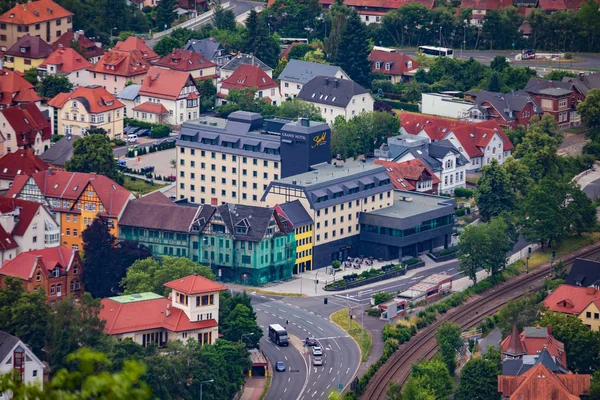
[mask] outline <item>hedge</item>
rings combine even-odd
[[[147,122],[137,120],[129,118],[124,118],[124,124],[127,125],[140,128],[147,129],[151,130],[150,135],[151,138],[160,138],[169,136],[171,130],[169,126],[164,124],[155,124]]]
[[[474,191],[466,188],[456,188],[454,191],[455,196],[458,197],[470,198],[473,197]]]
[[[383,99],[383,101],[387,104],[391,106],[395,109],[399,109],[412,112],[419,112],[419,108],[417,104],[407,103],[402,102],[394,100],[387,99]]]
[[[446,255],[452,254],[458,252],[458,246],[453,246],[436,252],[432,252],[436,257],[440,257]]]

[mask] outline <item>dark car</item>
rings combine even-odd
[[[150,132],[150,130],[146,129],[140,129],[140,130],[136,132],[136,133],[138,137],[145,136],[149,136]]]
[[[116,163],[118,167],[123,167],[123,168],[127,166],[126,160],[118,160]]]
[[[318,344],[318,343],[314,336],[310,336],[305,339],[305,344],[308,346],[317,346]]]
[[[145,167],[141,168],[140,172],[144,174],[149,173],[155,172],[154,171],[155,167],[153,166],[147,166],[149,167]]]
[[[283,361],[280,361],[276,362],[276,371],[280,372],[284,372],[286,369],[285,363]]]

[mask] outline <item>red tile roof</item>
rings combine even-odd
[[[452,131],[463,148],[470,158],[483,156],[483,150],[492,139],[495,134],[498,134],[503,141],[503,151],[509,151],[515,148],[513,144],[495,119],[485,121],[472,124],[466,124],[452,129]]]
[[[435,4],[434,0],[347,0],[343,3],[349,7],[358,8],[364,7],[371,10],[376,9],[398,9],[404,5],[417,3],[431,10]],[[324,6],[331,6],[336,0],[319,0],[319,3]],[[267,4],[272,4],[275,0],[269,0]],[[366,11],[365,14],[370,14],[370,11]],[[361,9],[358,13],[362,13]]]
[[[118,216],[131,196],[130,192],[110,179],[102,175],[75,172],[47,170],[30,175],[18,175],[9,190],[7,197],[16,197],[21,191],[31,176],[40,190],[46,197],[60,199],[77,200],[90,183],[93,187],[104,207],[105,211],[100,214],[112,217]]]
[[[432,140],[442,140],[447,135],[449,130],[456,127],[464,125],[466,123],[456,120],[416,113],[406,112],[402,111],[398,115],[401,122],[401,126],[410,134],[415,135],[419,134],[423,129]]]
[[[154,65],[174,70],[188,72],[209,68],[216,67],[216,64],[205,58],[202,54],[188,50],[178,49],[173,49],[173,51],[157,61]]]
[[[18,248],[18,245],[11,233],[6,232],[6,231],[1,225],[0,227],[0,248],[4,251],[12,249]]]
[[[551,371],[544,365],[540,363],[536,365],[523,374],[518,376],[498,376],[498,391],[502,393],[503,398],[511,400],[579,400],[580,396],[589,394],[591,379],[591,375],[569,374],[556,374]]]
[[[52,45],[55,50],[61,47],[66,48],[70,48],[73,41],[77,41],[81,50],[87,58],[98,57],[104,55],[104,49],[95,45],[95,43],[80,32],[69,31],[62,34]]]
[[[408,191],[412,191],[416,190],[416,184],[424,174],[426,176],[426,180],[432,180],[433,185],[440,183],[439,179],[420,159],[415,159],[400,163],[380,160],[375,160],[374,163],[385,167],[388,174],[392,182],[396,189]]]
[[[28,280],[32,278],[35,267],[37,267],[36,260],[39,256],[45,268],[50,272],[57,266],[62,270],[68,270],[71,266],[71,262],[77,251],[64,247],[54,247],[40,250],[33,250],[21,253],[12,260],[7,260],[0,270],[0,274],[17,277],[24,280]]]
[[[256,88],[259,90],[263,90],[280,86],[271,78],[257,65],[242,64],[234,71],[232,75],[222,82],[222,88],[230,90],[235,89],[252,88]]]
[[[217,322],[213,319],[200,321],[190,321],[186,314],[181,310],[171,306],[171,300],[165,298],[121,303],[108,298],[101,300],[102,308],[99,315],[100,319],[107,321],[103,332],[112,335],[162,328],[174,332],[187,331],[191,330],[209,328],[218,326]]]
[[[137,106],[132,109],[134,111],[144,112],[159,115],[169,114],[169,112],[162,104],[158,103],[145,102]]]
[[[186,277],[165,283],[164,286],[189,295],[195,294],[215,292],[224,290],[228,290],[225,286],[199,275],[190,275]]]
[[[462,9],[471,8],[474,10],[498,10],[502,8],[513,6],[514,4],[513,0],[462,0],[460,7]]]
[[[544,348],[558,361],[564,369],[567,365],[567,359],[564,344],[556,339],[552,336],[552,326],[545,327],[527,328],[529,330],[534,330],[535,334],[526,335],[526,330],[515,335],[516,329],[516,324],[512,334],[506,337],[501,343],[502,353],[515,354],[539,355]],[[515,353],[519,351],[519,346],[522,351],[521,353]]]
[[[57,65],[57,73],[69,74],[72,72],[89,68],[92,64],[88,60],[71,48],[64,48],[60,47],[51,54],[38,68],[46,68],[50,65]]]
[[[41,171],[47,170],[49,166],[46,162],[35,156],[32,149],[22,149],[12,153],[8,153],[1,158],[0,159],[0,179],[7,180],[13,180],[18,175],[29,175]]]
[[[125,51],[120,51],[113,49],[113,50],[105,52],[103,56],[98,62],[88,69],[91,72],[101,73],[111,75],[115,75],[129,77],[140,75],[146,73],[150,67],[150,63],[144,59],[142,54],[139,50]]]
[[[195,88],[195,83],[189,72],[185,72],[155,67],[153,65],[149,70],[144,82],[139,91],[140,95],[163,98],[173,100],[177,100],[179,97],[183,88],[188,84]]]
[[[26,103],[0,110],[0,112],[15,132],[18,147],[23,147],[32,145],[36,143],[36,139],[40,134],[43,141],[50,140],[52,135],[50,123],[46,119],[35,103]]]
[[[18,208],[20,209],[19,213],[18,220],[10,234],[14,235],[21,236],[25,233],[35,215],[43,205],[37,202],[18,199],[14,199],[7,197],[0,197],[0,214],[4,214],[13,212]]]
[[[566,10],[567,8],[565,1],[566,0],[539,0],[538,4],[539,8],[543,9],[545,11],[551,11]]]
[[[160,56],[151,49],[145,42],[144,38],[138,38],[134,36],[130,36],[124,42],[118,41],[114,47],[114,50],[125,51],[139,51],[143,58],[145,60],[150,62],[155,61],[160,59]]]
[[[27,34],[21,38],[9,49],[4,54],[16,57],[39,59],[47,58],[53,51],[53,47],[37,36],[32,36]],[[22,51],[23,48],[26,51]]]
[[[565,4],[568,10],[578,10],[580,7],[583,0],[565,0]]]
[[[547,309],[553,311],[568,314],[573,314],[578,315],[592,302],[600,299],[600,291],[592,287],[584,287],[562,284],[557,288],[544,300],[544,304]]]
[[[73,16],[73,14],[51,0],[40,0],[16,5],[11,9],[0,16],[0,22],[11,24],[27,25]]]
[[[421,66],[403,53],[393,53],[377,50],[373,50],[368,58],[372,63],[372,73],[380,73],[390,75],[403,75],[411,71],[415,71]],[[385,70],[386,64],[390,64],[390,70]],[[378,61],[380,64],[380,68],[376,69]],[[408,65],[410,61],[411,65],[409,69]]]
[[[61,109],[68,100],[77,99],[81,100],[88,112],[93,113],[99,113],[121,108],[125,106],[104,88],[100,86],[89,86],[85,87],[81,86],[71,93],[60,93],[48,102],[48,105],[55,108]]]

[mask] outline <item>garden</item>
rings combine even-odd
[[[359,273],[354,273],[343,276],[342,279],[333,282],[325,286],[323,290],[330,291],[335,291],[353,288],[391,278],[405,274],[408,269],[414,268],[423,263],[419,258],[413,258],[402,261],[401,265],[392,263],[385,265],[379,269],[372,268]]]

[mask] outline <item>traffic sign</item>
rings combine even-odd
[[[340,392],[343,388],[343,385],[340,383],[338,386],[338,390],[340,390]]]

